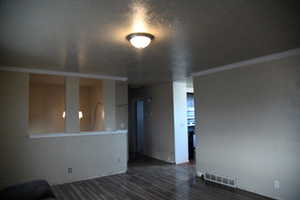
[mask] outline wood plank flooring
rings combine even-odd
[[[234,191],[212,184],[205,184],[205,182],[199,178],[196,178],[194,166],[189,164],[181,165],[172,165],[151,159],[143,159],[129,165],[128,173],[124,174],[116,175],[77,182],[54,186],[53,190],[59,200],[269,200],[269,198],[262,197],[251,193],[239,191],[240,190]]]

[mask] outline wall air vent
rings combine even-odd
[[[236,180],[232,178],[224,177],[213,174],[207,173],[205,173],[204,176],[204,180],[207,181],[208,181],[224,185],[231,187],[236,188]]]

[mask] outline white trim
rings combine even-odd
[[[27,136],[31,139],[44,138],[54,138],[61,137],[78,136],[89,136],[104,135],[121,134],[127,134],[127,130],[118,130],[114,131],[105,131],[89,132],[71,133],[54,133],[36,134],[30,134]]]
[[[196,171],[196,173],[197,177],[201,177],[201,179],[204,175],[205,174],[199,171]]]
[[[126,81],[129,79],[126,77],[113,76],[105,75],[91,74],[87,73],[71,72],[57,71],[51,70],[47,70],[30,68],[12,67],[0,66],[0,70],[3,71],[17,72],[21,72],[37,74],[57,75],[62,76],[68,76],[86,78],[101,79],[105,79],[122,81]]]
[[[300,55],[300,48],[296,48],[298,49],[294,49],[279,53],[272,54],[270,55],[259,57],[244,61],[226,65],[218,67],[213,68],[206,70],[192,73],[191,76],[195,77],[196,76],[202,76],[218,72],[229,70],[233,69],[247,66],[257,64],[280,59],[285,58],[292,56]]]
[[[114,171],[103,173],[99,175],[95,176],[91,176],[82,178],[78,178],[66,181],[58,181],[48,183],[51,185],[51,186],[63,184],[70,183],[72,183],[80,181],[85,181],[89,180],[96,179],[108,176],[116,175],[121,174],[123,174],[127,172],[127,164],[125,168],[126,169],[117,170],[119,171]]]
[[[194,93],[194,89],[192,88],[186,88],[186,92],[189,93]]]

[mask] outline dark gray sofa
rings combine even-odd
[[[29,182],[28,182],[16,185],[10,186],[0,191],[0,199],[3,200],[48,200],[52,199],[52,200],[56,199],[55,196],[52,191],[50,186],[46,181],[42,180],[37,180]]]

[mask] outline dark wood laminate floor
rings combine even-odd
[[[269,199],[249,193],[240,191],[233,191],[210,184],[206,184],[200,179],[195,177],[195,170],[193,165],[186,164],[184,165],[171,165],[156,160],[148,159],[143,159],[129,165],[128,173],[124,174],[116,175],[71,183],[54,186],[53,190],[59,200],[132,200],[213,200],[265,200]]]

